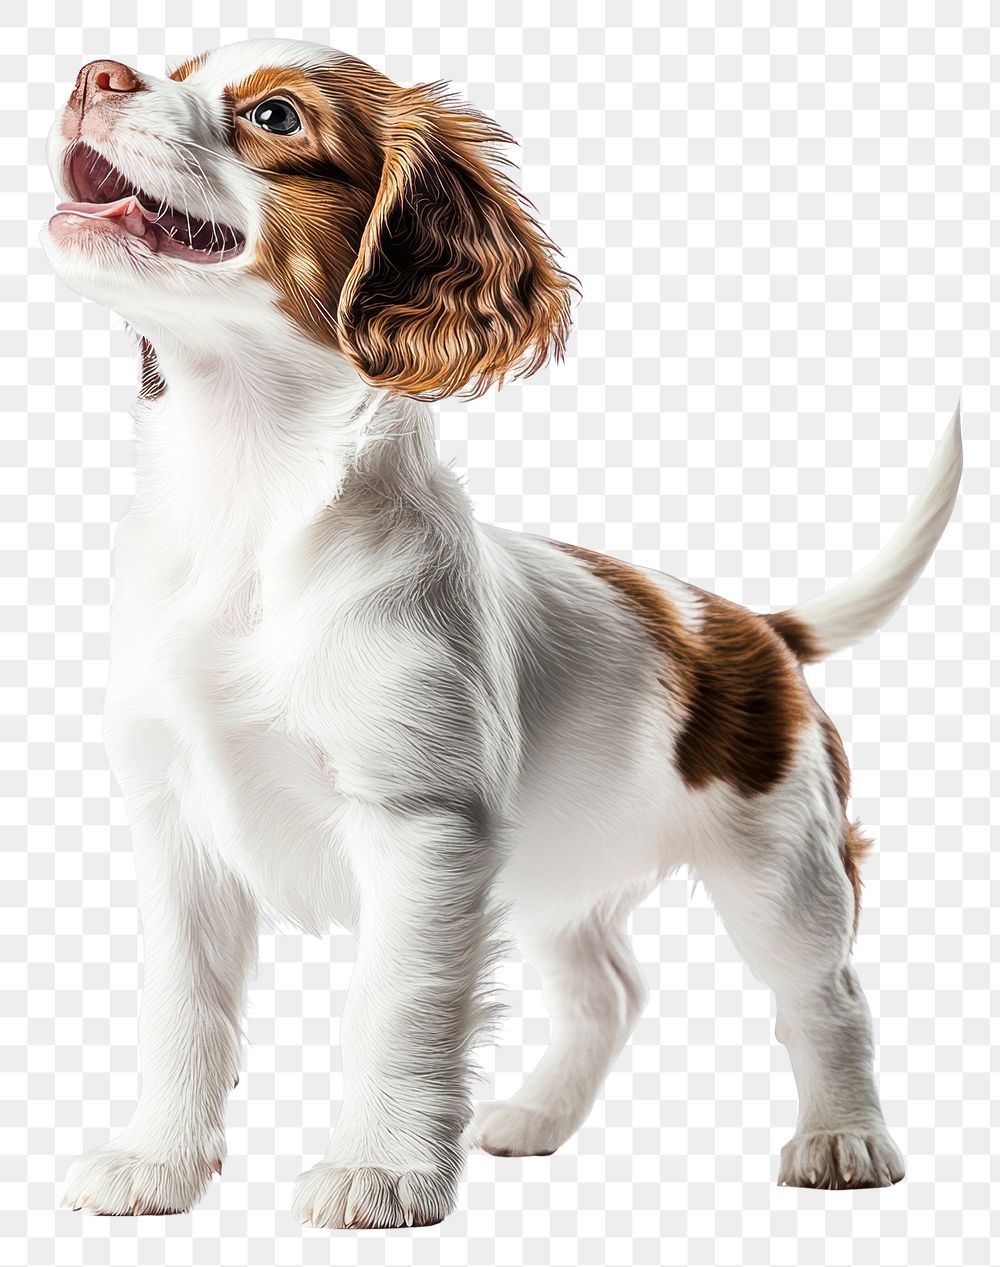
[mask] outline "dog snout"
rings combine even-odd
[[[120,105],[129,99],[131,95],[147,87],[135,71],[122,63],[107,58],[90,62],[81,69],[61,118],[61,134],[69,142],[79,138],[95,140],[107,139]]]
[[[93,61],[84,66],[79,73],[70,101],[82,115],[91,106],[114,95],[134,93],[143,87],[141,79],[130,67],[113,60],[104,59]]]

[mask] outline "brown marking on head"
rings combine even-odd
[[[685,718],[675,746],[675,761],[687,787],[702,788],[717,780],[728,784],[747,797],[766,792],[783,778],[790,767],[799,736],[811,717],[811,700],[796,663],[783,641],[764,619],[735,604],[699,590],[703,611],[700,630],[686,625],[665,592],[641,572],[622,561],[558,543],[552,543],[585,562],[595,575],[610,584],[652,637],[670,667],[666,682],[676,691]]]
[[[382,156],[373,104],[392,89],[391,83],[363,63],[344,57],[308,71],[290,67],[263,67],[225,90],[235,116],[233,143],[243,160],[263,175],[268,186],[262,207],[261,232],[250,269],[276,287],[281,309],[319,341],[339,347],[336,311],[344,282],[355,264],[365,228],[372,211],[381,175]],[[295,109],[303,125],[302,132],[287,136],[267,132],[248,121],[246,114],[269,97],[285,98]]]
[[[208,56],[207,52],[188,58],[169,73],[169,78],[174,81],[181,82],[204,64]]]
[[[403,89],[355,58],[333,54],[328,62],[305,69],[266,66],[225,90],[235,112],[234,145],[246,162],[263,173],[269,187],[252,269],[269,280],[281,294],[280,306],[317,340],[338,347],[368,381],[400,393],[435,399],[466,389],[473,396],[507,377],[535,372],[551,355],[560,356],[567,335],[573,282],[554,262],[555,250],[512,183],[499,168],[494,146],[508,138],[483,115],[447,99],[440,84]],[[245,114],[272,95],[289,100],[303,121],[303,132],[281,137],[254,126]]]
[[[159,369],[155,348],[147,338],[141,337],[139,343],[140,358],[139,399],[144,400],[156,400],[166,391],[166,383]]]
[[[305,69],[290,67],[262,67],[223,90],[236,115],[235,144],[241,155],[253,166],[276,178],[288,174],[332,179],[351,188],[360,187],[374,197],[383,170],[380,139],[382,104],[396,88],[389,79],[359,60],[341,54],[331,56],[330,62]],[[301,131],[286,136],[263,130],[244,117],[258,104],[274,96],[292,103],[303,125]],[[330,207],[332,216],[337,214],[337,207]]]
[[[812,630],[791,612],[785,611],[763,616],[766,621],[784,641],[800,663],[815,663],[823,659],[823,652],[818,643]]]

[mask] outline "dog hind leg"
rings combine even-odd
[[[783,1147],[778,1181],[781,1185],[820,1188],[854,1188],[888,1186],[904,1177],[904,1161],[886,1129],[873,1074],[873,1043],[870,1011],[851,960],[855,898],[841,857],[841,824],[815,821],[804,839],[782,839],[780,830],[770,842],[744,839],[705,851],[696,866],[729,933],[752,972],[773,989],[777,1005],[776,1036],[788,1049],[799,1093],[799,1112],[795,1136]]]
[[[625,930],[627,912],[618,909],[613,915],[595,912],[584,923],[556,934],[521,938],[526,957],[540,974],[544,998],[551,1017],[550,1042],[546,1052],[521,1089],[507,1101],[479,1105],[473,1130],[476,1140],[485,1151],[502,1156],[548,1155],[556,1150],[574,1134],[586,1118],[613,1063],[634,1028],[647,999],[647,987]]]

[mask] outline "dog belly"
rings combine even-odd
[[[611,906],[626,897],[631,905],[689,857],[691,834],[700,829],[696,809],[672,767],[666,733],[628,761],[616,761],[616,747],[587,751],[594,743],[570,749],[562,736],[554,741],[543,762],[536,757],[530,766],[537,773],[522,787],[507,859],[500,878],[501,898],[508,904],[515,929],[529,927],[536,933],[561,929],[587,917],[600,905]],[[624,718],[618,740],[627,728]]]

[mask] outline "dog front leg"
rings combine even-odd
[[[146,801],[138,812],[131,806],[145,958],[143,995],[139,1027],[142,1086],[139,1102],[128,1125],[115,1139],[77,1159],[70,1172],[62,1204],[106,1214],[157,1214],[185,1211],[197,1203],[225,1156],[224,1105],[237,1077],[242,1010],[247,979],[256,956],[257,926],[255,907],[239,881],[223,864],[198,850],[180,822],[173,797],[165,790]]]
[[[490,886],[495,872],[496,849],[480,814],[445,810],[408,813],[358,803],[352,808],[351,841],[360,888],[358,957],[342,1025],[345,1101],[324,1160],[301,1175],[295,1188],[294,1211],[302,1221],[325,1227],[379,1228],[436,1224],[452,1209],[466,1150],[463,1134],[471,1115],[469,1048],[483,1018],[482,981],[491,946]]]

